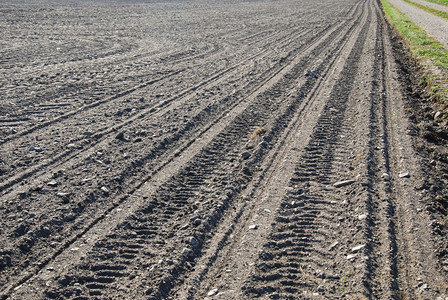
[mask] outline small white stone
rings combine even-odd
[[[356,181],[354,180],[346,180],[338,182],[337,182],[332,185],[337,188],[353,184]]]
[[[215,288],[211,290],[207,293],[208,296],[212,296],[216,294],[218,291],[218,290],[219,289]]]
[[[390,180],[391,178],[391,176],[387,173],[383,173],[381,177],[385,180]]]
[[[358,216],[358,220],[364,220],[368,217],[367,216],[366,214],[362,214]]]
[[[367,245],[363,244],[361,245],[359,245],[353,248],[352,247],[352,252],[356,252],[362,249]]]
[[[409,178],[410,176],[409,172],[401,172],[400,174],[399,172],[399,177],[402,178]]]
[[[358,254],[351,254],[346,257],[347,260],[351,260],[355,258],[357,255]]]
[[[259,227],[255,224],[253,224],[249,226],[249,229],[254,230],[258,228]]]
[[[337,242],[335,242],[331,244],[329,248],[329,251],[333,250],[339,243]]]

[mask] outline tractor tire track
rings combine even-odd
[[[301,72],[304,72],[304,69],[302,69]],[[303,61],[302,64],[305,64]],[[107,210],[110,211],[110,210],[111,209]],[[328,41],[328,36],[327,39]],[[333,32],[335,32],[334,30]],[[95,225],[95,222],[94,223]]]
[[[100,61],[109,82],[97,90],[106,94],[79,108],[61,101],[75,89],[75,84],[60,95],[49,86],[45,98],[37,101],[35,114],[18,121],[11,118],[11,128],[17,128],[41,117],[49,120],[27,130],[7,135],[1,149],[0,170],[2,194],[0,200],[0,299],[249,299],[258,298],[291,299],[359,299],[382,298],[445,299],[447,284],[435,255],[431,231],[436,224],[422,205],[429,198],[419,180],[425,176],[415,155],[404,109],[405,95],[389,40],[392,35],[377,0],[344,0],[338,3],[282,0],[278,2],[208,3],[202,5],[177,3],[141,4],[138,15],[132,5],[117,4],[117,10],[140,23],[150,10],[160,22],[154,29],[171,26],[158,37],[137,41],[135,33],[97,54],[74,52],[70,63],[78,74],[88,72],[87,64]],[[52,145],[54,133],[64,126],[71,136]],[[96,46],[89,36],[77,38],[87,48]],[[22,95],[15,86],[0,86],[14,96]],[[40,71],[38,63],[28,69],[29,74]],[[41,58],[51,64],[48,53],[43,50]],[[99,4],[96,8],[99,14],[109,11]],[[81,4],[78,11],[89,12],[89,6]],[[23,18],[29,10],[24,9],[16,14]],[[202,23],[203,32],[193,30]],[[47,36],[43,36],[38,45],[43,45]],[[30,151],[27,144],[40,148]],[[20,68],[13,70],[18,79]],[[25,156],[22,163],[15,158]]]
[[[307,64],[306,61],[301,61],[301,63],[302,67],[300,69],[296,70],[295,69],[296,74],[303,74],[305,70],[304,68],[306,65]],[[330,37],[327,36],[326,39],[326,43],[324,44],[328,44],[329,40],[330,42],[332,38],[330,34]],[[326,48],[322,48],[318,51],[321,51]],[[317,53],[310,52],[314,55]],[[289,78],[287,75],[286,78]],[[341,35],[339,34],[339,36],[343,36]],[[313,80],[312,78],[309,80]],[[298,67],[294,68],[297,69],[297,68]],[[337,31],[332,31],[335,32]],[[333,35],[335,35],[334,33]],[[283,74],[282,76],[284,76]],[[296,60],[297,62],[297,59]]]

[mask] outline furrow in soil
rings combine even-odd
[[[75,213],[71,215],[71,218],[76,219],[75,225],[69,230],[66,230],[69,232],[75,228],[74,232],[81,232],[85,231],[84,227],[81,225],[84,223],[91,224],[95,225],[94,224],[103,217],[105,213],[100,213],[100,217],[93,221],[93,223],[88,222],[85,218],[78,218],[77,214],[79,214],[79,210],[74,212]],[[49,230],[53,230],[54,232],[54,228],[49,228],[48,224],[52,225],[58,221],[57,219],[53,219],[48,222],[44,223],[40,223],[44,225],[40,225],[40,230],[44,229],[48,231]],[[328,33],[328,34],[324,35],[325,39],[326,43],[327,42],[333,38],[334,38],[335,34],[335,28]],[[40,263],[36,261],[36,265],[38,269],[42,266],[42,262],[44,266],[48,261],[49,258],[40,258]],[[32,241],[26,240],[29,241],[28,245],[24,245],[24,247],[33,247],[35,243],[42,243],[45,241],[35,240],[30,240]],[[300,64],[302,65],[301,69],[297,69],[301,72],[305,72],[304,66],[308,63],[307,62],[305,58],[300,59]],[[109,191],[108,187],[106,187],[101,189],[103,193],[103,196],[107,196],[113,192]],[[307,55],[314,55],[320,52],[316,52],[317,50],[313,50],[313,47],[308,47],[306,48],[311,49],[303,52],[307,53],[311,52],[312,53]],[[63,229],[61,225],[63,224],[66,229],[66,223],[71,221],[73,220],[62,220],[65,222],[61,223],[59,223],[59,228]],[[25,274],[19,282],[21,282],[27,278],[33,273],[28,273],[30,272],[26,273]],[[109,208],[105,211],[108,212],[113,208],[115,208],[117,204],[112,205],[108,207]],[[29,249],[25,249],[25,252],[31,252],[32,254],[34,256],[39,254],[37,253],[32,253],[34,251],[28,251],[32,249],[27,248]],[[59,253],[61,248],[60,247],[56,247],[56,249],[53,255]],[[95,202],[95,195],[90,194],[89,198],[94,201],[91,202]],[[114,203],[119,203],[121,202],[123,197],[126,198],[126,193],[120,200],[120,198]],[[52,238],[53,242],[51,243],[54,243],[56,235],[52,233]],[[84,181],[89,182],[96,178],[88,178]],[[89,208],[88,214],[92,214],[93,210]],[[62,247],[66,247],[67,242],[65,242],[61,244],[65,245]],[[75,234],[75,236],[76,240],[78,237],[79,233]],[[28,229],[28,233],[31,232],[31,233],[34,231],[27,228]],[[46,238],[41,236],[40,239],[45,240],[45,239]],[[313,43],[310,45],[318,45],[320,44]],[[207,130],[205,130],[200,134],[204,134]],[[133,163],[132,167],[135,169],[135,165]],[[300,56],[295,60],[299,61]],[[163,142],[160,148],[164,147]],[[91,227],[93,225],[88,225],[87,228]],[[310,80],[313,80],[312,76],[310,76]],[[276,72],[274,68],[274,74],[276,74],[277,70]],[[123,139],[128,139],[127,137],[123,137]],[[180,155],[180,151],[179,153],[176,153],[176,155]],[[72,241],[72,239],[68,239],[70,240],[65,240],[68,241]],[[52,255],[49,255],[49,256],[51,260]],[[162,162],[162,166],[166,164]],[[91,157],[87,156],[88,160],[89,159]],[[280,79],[282,75],[284,74],[280,74]],[[79,231],[75,229],[80,228]],[[63,235],[63,231],[62,230],[61,235]],[[228,99],[224,99],[225,102]],[[100,153],[101,156],[104,153]],[[107,189],[107,192],[104,190]],[[62,195],[65,196],[69,196],[67,195]],[[248,105],[247,103],[244,105]],[[189,142],[187,142],[188,146]],[[38,232],[40,232],[38,228]],[[322,51],[320,50],[322,49],[318,50],[319,51]],[[98,154],[98,151],[97,153],[94,154]],[[39,228],[38,226],[35,227]],[[262,88],[261,91],[263,90]],[[44,242],[47,243],[49,242]]]
[[[0,286],[0,299],[374,299],[445,299],[447,283],[436,256],[432,232],[438,225],[425,205],[431,201],[405,109],[407,98],[401,71],[392,48],[396,37],[387,23],[378,0],[298,1],[183,1],[83,1],[53,5],[49,1],[7,0],[0,9],[0,27],[4,33],[0,40]]]

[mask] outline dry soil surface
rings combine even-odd
[[[6,1],[0,6],[0,95],[0,299],[447,299],[446,187],[447,169],[446,136],[434,126],[434,112],[420,113],[426,104],[410,83],[412,63],[386,21],[376,0],[260,1],[67,2]]]

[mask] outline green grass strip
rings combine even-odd
[[[448,0],[425,0],[425,1],[434,3],[446,6],[448,6]]]
[[[448,13],[443,11],[442,11],[432,8],[414,2],[409,0],[404,0],[404,2],[408,3],[417,7],[425,11],[437,16],[444,18],[448,20]]]
[[[431,94],[431,96],[443,101],[444,102],[448,101],[448,78],[446,77],[448,73],[448,49],[434,38],[428,36],[424,30],[412,22],[402,13],[397,9],[387,0],[381,0],[384,10],[386,14],[400,34],[408,42],[410,49],[414,56],[419,60],[422,65],[433,65],[439,67],[445,75],[439,76],[432,74],[426,74],[422,80],[427,84]]]
[[[404,36],[409,43],[412,52],[419,57],[429,60],[435,65],[448,70],[448,50],[438,41],[428,36],[424,30],[412,22],[402,13],[386,0],[381,0],[386,13],[391,20],[396,29]]]

